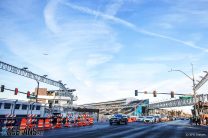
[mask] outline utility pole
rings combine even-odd
[[[192,68],[192,77],[191,77],[185,73],[185,72],[181,70],[177,70],[171,69],[169,72],[175,71],[180,72],[190,79],[192,80],[193,84],[193,90],[194,102],[195,114],[197,118],[198,116],[198,112],[196,104],[197,104],[196,91],[195,86],[196,86],[194,74],[193,64],[191,64]]]

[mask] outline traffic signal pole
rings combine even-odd
[[[191,64],[192,68],[192,77],[191,77],[181,70],[176,70],[170,69],[172,70],[168,72],[170,72],[175,71],[180,72],[186,76],[191,80],[192,80],[193,84],[193,94],[195,105],[194,103],[195,113],[196,117],[198,117],[198,112],[196,104],[197,104],[196,91],[195,87],[196,88],[195,78],[194,75],[193,64]]]
[[[159,94],[171,95],[172,92],[174,96],[175,95],[180,95],[185,96],[183,95],[190,96],[194,96],[191,94],[185,94],[177,93],[173,93],[173,91],[169,92],[171,93],[167,93],[159,92],[159,93],[155,91],[151,92],[147,92],[147,91],[142,92],[137,90],[135,90],[135,96],[138,96],[138,93],[149,94],[153,94],[153,96],[155,92],[156,95]]]
[[[18,93],[24,94],[28,94],[26,92],[22,92],[18,90]],[[6,88],[4,89],[10,91],[16,91],[11,89]]]

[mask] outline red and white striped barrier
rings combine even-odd
[[[28,119],[28,122],[36,122],[38,120],[36,119]]]
[[[13,114],[12,114],[8,114],[4,117],[9,118],[13,118],[17,116]]]
[[[28,114],[29,119],[30,118],[34,118],[38,116],[35,114]]]
[[[14,120],[6,120],[5,119],[4,124],[11,124],[15,122]]]

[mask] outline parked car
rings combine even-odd
[[[166,116],[161,116],[160,121],[161,122],[165,122],[169,121],[168,117]]]
[[[161,122],[160,121],[160,116],[154,116],[156,124],[157,123]]]
[[[139,122],[143,122],[145,118],[144,116],[141,116],[137,118],[138,123]]]
[[[112,125],[115,123],[116,124],[123,124],[127,125],[128,123],[128,117],[126,115],[122,114],[116,114],[112,116],[109,120],[109,124]]]
[[[155,117],[153,116],[148,116],[144,118],[144,122],[147,123],[155,123]]]

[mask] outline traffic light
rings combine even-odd
[[[18,93],[18,88],[15,88],[14,96],[15,95],[19,94]]]
[[[27,98],[30,98],[30,91],[28,91],[27,94]]]
[[[138,90],[135,90],[135,96],[138,96]]]
[[[4,92],[5,86],[3,85],[1,85],[1,92]]]
[[[175,92],[171,91],[171,98],[174,98],[174,93]]]
[[[157,95],[156,91],[153,91],[153,96],[156,97],[157,97]]]

